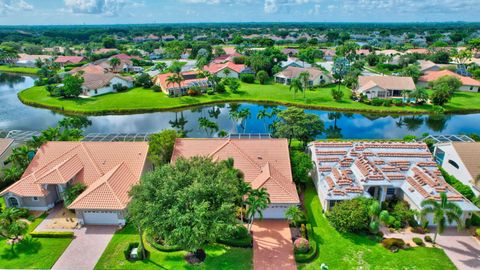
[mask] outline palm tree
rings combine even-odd
[[[437,228],[434,235],[433,243],[437,242],[436,241],[437,235],[443,233],[447,223],[450,224],[455,221],[459,230],[463,227],[461,219],[462,211],[460,207],[456,204],[448,201],[446,193],[440,193],[440,202],[434,199],[429,199],[422,201],[421,205],[423,209],[422,210],[422,216],[424,217],[428,214],[433,214],[433,221]]]
[[[286,210],[285,215],[285,217],[294,225],[292,226],[298,227],[299,223],[303,220],[305,216],[303,212],[296,206],[291,206]]]
[[[303,88],[302,83],[299,79],[296,78],[292,80],[290,84],[290,90],[293,90],[294,96],[294,100],[297,92],[302,91]]]
[[[306,71],[300,73],[298,79],[301,81],[302,85],[302,89],[304,96],[304,100],[306,96],[306,89],[308,88],[310,79],[310,74]]]
[[[205,117],[201,117],[198,119],[199,127],[204,129],[207,134],[211,137],[214,131],[218,131],[218,125],[214,122],[211,121]]]
[[[166,81],[167,83],[167,85],[174,84],[178,84],[179,91],[181,91],[181,84],[184,79],[181,75],[182,74],[173,74],[168,77]]]
[[[17,166],[11,166],[2,169],[3,177],[3,182],[10,183],[12,183],[20,179],[24,171],[25,170]]]
[[[248,197],[248,193],[249,195],[252,191],[252,188],[250,184],[244,181],[241,181],[240,190],[240,194],[242,194],[241,209],[240,218],[243,223],[243,217],[244,209],[246,205],[246,200]]]
[[[20,239],[20,237],[26,233],[28,229],[28,224],[24,221],[20,220],[22,214],[20,210],[14,207],[10,207],[5,209],[0,215],[0,235],[8,239],[11,244],[12,251],[14,251],[14,246]]]
[[[269,113],[265,110],[267,109],[264,109],[260,110],[257,114],[257,118],[258,120],[262,120],[264,124],[265,132],[268,132],[267,125],[265,119],[269,117]]]
[[[24,146],[20,146],[13,149],[11,154],[7,160],[7,162],[10,162],[16,166],[20,168],[26,168],[30,162],[29,156],[29,152],[32,150],[27,146],[23,145]]]
[[[227,69],[223,69],[225,70],[223,71],[226,78],[228,78],[231,72],[230,69],[226,68]]]
[[[270,199],[269,195],[265,188],[259,188],[261,189],[256,189],[252,190],[248,196],[246,201],[247,207],[246,215],[247,215],[250,221],[249,220],[248,230],[251,231],[251,227],[252,227],[255,216],[258,215],[260,219],[263,219],[263,210],[265,210],[271,202]]]
[[[424,88],[420,87],[415,90],[411,92],[408,93],[408,96],[411,98],[415,99],[415,103],[418,103],[422,101],[426,101],[430,98],[429,97],[427,90]]]
[[[112,67],[112,71],[114,71],[114,73],[116,69],[121,63],[120,59],[119,59],[115,57],[114,57],[110,59],[109,62],[110,66]]]

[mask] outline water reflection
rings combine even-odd
[[[229,104],[213,105],[175,112],[164,112],[130,115],[91,116],[92,125],[87,128],[87,132],[114,133],[132,133],[155,132],[168,128],[176,129],[189,137],[196,137],[219,136],[219,133],[263,133],[271,131],[272,123],[278,120],[278,112],[286,108],[282,106],[260,105],[245,103],[231,103]],[[305,111],[317,115],[325,122],[325,132],[319,138],[351,138],[362,139],[401,138],[409,134],[419,136],[424,133],[439,134],[480,133],[480,114],[458,115],[413,115],[408,116],[369,114],[361,114],[312,110]],[[0,74],[0,129],[42,130],[55,125],[63,116],[48,110],[29,107],[22,104],[17,97],[18,92],[33,85],[34,79],[28,76],[10,75]]]

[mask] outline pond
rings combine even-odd
[[[216,131],[200,128],[198,119],[203,117],[217,123],[219,130],[234,133],[265,133],[273,119],[269,118],[257,119],[258,113],[263,110],[270,112],[274,107],[283,110],[284,106],[269,106],[247,103],[227,104],[205,106],[176,112],[163,112],[127,115],[88,116],[92,123],[85,132],[110,133],[137,133],[154,132],[168,128],[183,129],[189,137],[200,137],[215,136]],[[333,112],[317,110],[305,110],[306,112],[318,115],[325,122],[326,132],[320,138],[352,138],[381,139],[400,138],[410,134],[419,136],[424,133],[437,134],[459,134],[480,133],[480,114],[434,116],[422,115],[400,116],[388,115]],[[28,76],[0,73],[0,96],[1,100],[0,113],[0,129],[7,130],[19,129],[24,130],[42,130],[55,125],[64,115],[49,110],[30,107],[23,104],[17,98],[18,92],[33,85],[35,78]],[[230,110],[240,110],[249,108],[250,116],[241,123],[232,120],[230,116]]]

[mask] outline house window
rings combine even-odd
[[[335,200],[329,200],[329,208],[333,208],[337,201]]]
[[[18,200],[14,197],[10,197],[8,200],[9,206],[12,207],[18,207],[19,205],[19,204]]]
[[[473,91],[474,87],[472,86],[470,86],[470,91]]]
[[[448,160],[448,163],[457,169],[459,169],[459,165],[454,161],[452,160]]]
[[[386,194],[389,195],[395,195],[395,188],[387,188],[387,190]]]
[[[38,201],[39,200],[38,197],[33,197],[32,200],[34,201]]]
[[[98,92],[96,88],[94,91],[95,95],[99,93]]]

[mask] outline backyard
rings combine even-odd
[[[27,74],[31,74],[36,75],[39,69],[38,68],[24,67],[8,66],[4,65],[0,65],[0,72],[17,73]]]
[[[434,248],[421,247],[417,247],[406,250],[401,250],[397,253],[393,253],[386,249],[379,243],[371,239],[367,236],[349,233],[343,234],[338,232],[331,226],[326,218],[322,213],[320,202],[312,182],[307,187],[305,192],[304,203],[310,223],[313,225],[314,236],[319,244],[319,255],[313,262],[299,265],[298,269],[320,269],[320,265],[324,263],[332,269],[434,269],[438,270],[443,269],[456,269],[443,250]]]
[[[51,268],[73,239],[67,238],[34,238],[27,236],[25,240],[16,245],[14,251],[12,251],[11,246],[7,244],[5,238],[0,237],[0,268],[26,269],[27,268],[44,269]],[[29,226],[29,232],[33,231],[43,220],[47,216],[45,214],[35,219]]]
[[[205,262],[197,266],[190,265],[183,259],[186,252],[182,251],[174,252],[162,252],[155,249],[146,242],[146,249],[150,252],[149,257],[146,261],[128,262],[124,256],[124,251],[130,242],[138,242],[139,237],[134,227],[128,225],[122,230],[117,232],[113,237],[94,269],[187,269],[252,269],[252,248],[235,248],[217,244],[209,246],[205,249],[207,256]]]

